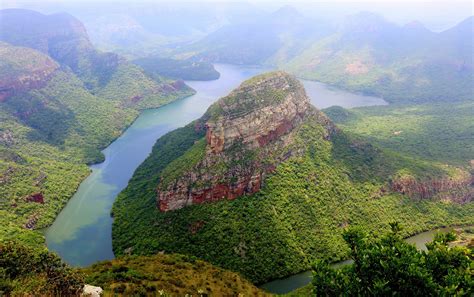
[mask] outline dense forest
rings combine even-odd
[[[451,18],[461,20],[435,32],[417,21],[402,24],[367,11],[335,17],[312,14],[287,5],[271,11],[249,3],[180,3],[109,5],[105,3],[22,3],[18,1],[9,7],[38,7],[38,11],[17,8],[0,10],[0,295],[81,295],[85,284],[102,287],[105,295],[128,295],[271,296],[256,285],[312,269],[312,282],[287,296],[364,296],[397,295],[469,296],[473,295],[474,232],[474,118],[473,17]],[[228,95],[216,101],[200,119],[174,126],[179,128],[157,139],[148,158],[136,169],[126,188],[117,196],[112,211],[112,242],[115,259],[80,268],[70,266],[46,247],[43,230],[51,225],[92,169],[88,166],[105,161],[102,150],[119,137],[144,110],[160,107],[196,93],[184,80],[197,80],[196,85],[223,78],[214,64],[219,63],[280,70],[250,78]],[[333,106],[320,111],[311,105],[298,79],[312,80],[355,93],[380,97],[389,105],[348,108]],[[403,240],[408,236],[446,226],[456,226],[456,233],[437,234],[423,251]],[[227,81],[215,81],[224,87],[249,76],[247,68]],[[349,259],[351,264],[336,268],[330,264]],[[170,208],[174,195],[186,198]]]
[[[56,216],[76,190],[82,180],[88,175],[90,170],[86,165],[102,161],[104,157],[100,151],[121,134],[124,129],[132,123],[142,109],[160,106],[193,93],[192,89],[183,84],[156,76],[152,79],[140,68],[113,54],[98,53],[88,41],[85,31],[77,33],[78,21],[69,16],[47,16],[27,10],[0,11],[3,25],[13,29],[0,33],[0,39],[16,44],[0,43],[0,79],[2,86],[0,141],[0,168],[1,238],[5,239],[18,238],[34,245],[43,245],[43,234],[29,231],[43,228],[51,224]],[[69,27],[69,40],[53,37],[65,32],[52,32],[48,35],[33,35],[30,39],[25,32],[47,31],[51,25],[65,26],[64,21]],[[30,31],[22,27],[15,26],[19,21],[36,27]],[[33,18],[36,22],[26,22],[27,18]],[[49,42],[43,38],[49,38],[56,43]],[[38,49],[27,48],[23,46],[30,46]],[[70,42],[79,43],[71,46]],[[48,47],[42,47],[46,42]]]
[[[354,137],[341,131],[329,140],[325,139],[323,127],[316,122],[308,121],[298,129],[296,142],[307,152],[302,156],[293,157],[278,165],[274,173],[269,176],[260,192],[234,200],[189,206],[182,209],[164,213],[156,209],[156,188],[162,173],[175,164],[192,165],[188,157],[197,157],[196,151],[201,144],[202,134],[196,132],[194,123],[170,133],[158,140],[149,158],[138,168],[128,186],[118,197],[113,207],[114,224],[113,228],[114,250],[117,256],[129,250],[137,254],[152,254],[162,250],[195,255],[218,265],[241,273],[254,282],[260,283],[267,280],[286,276],[309,268],[313,261],[322,257],[329,261],[337,261],[349,257],[341,236],[345,226],[356,225],[376,233],[386,231],[389,222],[397,220],[406,225],[404,236],[445,225],[462,224],[473,224],[472,203],[457,203],[455,198],[471,195],[469,185],[433,193],[429,198],[398,193],[391,186],[407,178],[412,178],[421,183],[438,179],[463,180],[469,172],[436,161],[423,159],[418,155],[406,155],[371,144],[359,136]],[[453,196],[453,201],[445,199]]]

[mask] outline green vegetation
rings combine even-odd
[[[180,88],[175,88],[165,81],[158,82],[148,78],[136,65],[124,64],[120,65],[103,86],[93,93],[86,88],[84,81],[70,71],[62,67],[54,70],[58,65],[45,55],[31,49],[15,47],[1,42],[0,47],[0,75],[16,92],[6,93],[6,98],[0,101],[0,237],[0,241],[17,238],[32,245],[41,245],[44,241],[42,234],[29,230],[44,228],[50,224],[76,190],[80,183],[89,173],[89,169],[86,165],[104,160],[101,150],[121,134],[124,129],[138,116],[140,110],[144,108],[158,107],[175,99],[189,95],[193,92],[185,85]],[[40,75],[41,67],[48,67],[52,65],[54,71],[46,77]],[[19,77],[37,82],[31,86],[18,84]]]
[[[208,296],[267,296],[270,295],[260,290],[252,284],[235,273],[218,268],[196,258],[177,254],[159,254],[152,256],[126,256],[110,261],[99,262],[81,271],[87,275],[85,279],[87,284],[98,286],[104,289],[105,296],[115,296],[115,294],[136,295],[183,296],[187,295]]]
[[[416,247],[405,242],[400,235],[400,226],[396,223],[392,223],[390,232],[378,238],[370,237],[360,229],[356,228],[350,229],[343,233],[344,240],[350,248],[350,255],[355,263],[338,269],[333,269],[325,261],[318,261],[314,266],[313,279],[312,283],[314,295],[337,296],[386,296],[472,296],[474,285],[473,275],[474,255],[474,250],[462,247],[450,247],[448,244],[457,238],[454,233],[438,233],[433,241],[427,245],[428,251],[418,251]]]
[[[281,67],[302,78],[321,81],[350,91],[379,96],[392,103],[417,103],[471,100],[473,95],[472,82],[474,78],[472,59],[473,43],[468,41],[472,39],[472,16],[456,26],[443,32],[435,33],[425,29],[417,30],[408,26],[400,27],[385,20],[381,17],[370,13],[360,13],[346,18],[346,24],[340,31],[315,41]]]
[[[254,195],[241,197],[235,200],[191,206],[171,212],[161,213],[156,209],[156,188],[162,171],[177,158],[185,153],[203,135],[195,132],[193,124],[172,132],[158,140],[149,158],[138,168],[128,186],[119,196],[114,205],[113,245],[115,254],[122,255],[128,251],[137,254],[153,254],[159,251],[174,252],[196,256],[224,268],[239,272],[255,283],[296,273],[308,269],[313,261],[322,258],[333,262],[348,257],[349,249],[345,248],[341,235],[345,226],[360,226],[377,234],[387,230],[388,222],[398,220],[407,226],[401,235],[406,236],[442,225],[461,224],[473,224],[474,203],[460,204],[430,200],[414,201],[402,195],[389,193],[384,189],[391,176],[406,172],[418,177],[439,176],[450,174],[451,168],[384,151],[360,141],[353,140],[342,133],[335,134],[330,141],[324,139],[324,128],[316,122],[309,121],[298,129],[295,144],[305,148],[306,154],[302,157],[293,157],[278,166],[274,173],[267,178],[261,191]]]
[[[284,90],[278,89],[273,86],[265,86],[265,81],[269,79],[274,79],[278,72],[269,72],[255,76],[243,82],[239,88],[220,100],[214,103],[207,111],[204,117],[216,120],[219,116],[224,115],[229,118],[242,116],[256,109],[267,106],[280,104],[285,98],[288,93],[293,92],[300,86],[299,82],[295,79],[292,78],[287,80],[289,84],[288,88]],[[252,90],[256,85],[264,85],[256,90]],[[252,91],[247,90],[248,86]]]
[[[62,262],[60,258],[56,255],[48,252],[46,248],[34,249],[23,245],[18,242],[5,242],[0,244],[0,295],[15,296],[36,294],[47,296],[74,296],[81,292],[83,287],[84,282],[83,275]]]
[[[133,61],[133,63],[140,66],[150,76],[156,79],[163,76],[175,79],[192,80],[214,80],[219,78],[220,74],[217,72],[212,64],[208,62],[194,61],[190,59],[181,60],[177,60],[169,58],[153,57],[148,57],[144,58],[140,58]]]
[[[247,296],[269,296],[236,273],[227,271],[195,258],[176,254],[158,254],[150,257],[140,256],[127,256],[112,260],[96,263],[89,267],[81,269],[72,268],[62,262],[56,254],[51,253],[44,247],[32,248],[17,241],[7,241],[0,243],[0,295],[14,296],[21,295],[39,294],[47,296],[76,296],[81,293],[84,284],[99,286],[104,289],[105,296],[126,295],[138,295],[183,296],[187,294],[206,294],[220,296],[236,296],[240,294]]]
[[[324,110],[329,117],[345,131],[380,147],[401,153],[412,157],[421,158],[426,160],[443,162],[466,167],[474,155],[474,101],[465,101],[467,102],[408,105],[395,105],[366,107],[347,110],[340,107],[332,107]]]

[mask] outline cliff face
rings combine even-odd
[[[158,189],[158,206],[161,211],[175,210],[189,205],[228,199],[234,199],[245,194],[251,194],[259,191],[266,175],[272,172],[278,164],[292,156],[305,152],[293,142],[293,134],[304,122],[307,117],[317,117],[319,121],[328,127],[326,136],[328,137],[333,126],[324,115],[312,107],[302,85],[294,78],[282,72],[274,72],[269,74],[262,75],[245,82],[237,89],[211,106],[204,116],[196,124],[196,129],[205,130],[206,137],[197,143],[181,158],[175,161],[163,172]]]
[[[460,203],[468,203],[474,200],[474,175],[472,171],[471,173],[465,172],[461,172],[458,177],[442,178],[434,178],[422,181],[420,181],[411,176],[398,178],[392,181],[390,185],[391,191],[400,193],[406,195],[411,198],[417,200],[434,199],[438,199]]]
[[[0,41],[0,58],[2,62],[0,65],[0,102],[4,101],[10,96],[17,92],[40,88],[46,85],[52,75],[59,67],[59,65],[49,57],[31,49],[20,47],[15,47]]]

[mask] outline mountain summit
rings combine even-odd
[[[158,188],[158,205],[161,211],[178,209],[188,205],[227,199],[234,199],[245,194],[251,194],[259,191],[266,175],[272,172],[278,164],[292,156],[301,154],[293,145],[293,132],[309,117],[317,117],[319,121],[330,128],[330,121],[321,113],[312,107],[303,87],[295,78],[283,72],[273,72],[258,76],[245,82],[237,89],[211,106],[202,118],[196,123],[196,129],[205,130],[206,137],[197,142],[187,153],[173,162],[163,172]]]

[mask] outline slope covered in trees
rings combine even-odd
[[[87,164],[103,161],[101,150],[117,137],[138,116],[140,109],[158,107],[194,92],[182,82],[147,76],[142,69],[113,54],[98,53],[90,44],[80,22],[67,15],[46,16],[36,12],[24,10],[1,10],[0,15],[3,28],[12,29],[1,31],[0,38],[16,45],[0,42],[0,171],[1,239],[20,237],[35,244],[43,244],[42,235],[28,230],[43,228],[50,224],[89,172]]]
[[[285,159],[266,179],[260,192],[231,200],[188,206],[178,210],[161,213],[156,206],[156,187],[169,164],[178,164],[177,160],[189,160],[203,136],[196,122],[165,135],[157,141],[149,158],[138,168],[128,186],[119,196],[114,205],[113,245],[117,256],[129,251],[135,254],[152,254],[162,250],[194,255],[218,265],[241,273],[254,282],[262,282],[274,278],[283,277],[309,268],[313,261],[320,258],[335,261],[346,258],[349,250],[344,247],[341,235],[345,226],[361,226],[375,233],[386,230],[388,222],[397,220],[406,225],[403,236],[444,225],[473,223],[473,203],[468,201],[463,204],[452,201],[442,192],[428,199],[414,199],[393,189],[393,182],[408,175],[420,181],[441,178],[455,178],[460,172],[455,168],[382,149],[347,135],[342,130],[327,138],[322,124],[310,118],[295,129],[295,135],[292,139],[296,150],[305,153]],[[462,186],[463,191],[470,188]]]
[[[401,27],[391,23],[379,16],[369,13],[361,13],[348,18],[336,33],[316,41],[283,67],[303,78],[316,80],[353,91],[380,96],[392,103],[404,103],[442,101],[455,101],[471,100],[473,96],[472,82],[474,78],[473,57],[473,16],[467,19],[450,29],[440,33],[431,32],[418,23],[412,23]]]

